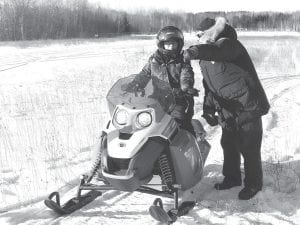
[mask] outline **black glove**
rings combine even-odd
[[[173,88],[172,90],[174,97],[183,97],[184,96],[184,92],[180,89],[182,88]]]
[[[238,128],[236,120],[233,118],[229,118],[227,119],[226,119],[224,123],[225,125],[225,129],[230,130],[228,131],[232,131],[237,130],[237,126]]]
[[[206,113],[201,116],[207,121],[207,122],[210,126],[214,126],[218,125],[218,119],[216,115]]]
[[[194,88],[189,88],[183,91],[185,92],[185,93],[192,96],[199,96],[199,90],[198,90]]]

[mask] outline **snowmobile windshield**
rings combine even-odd
[[[150,79],[145,88],[137,88],[132,82],[135,76],[136,75],[132,75],[127,77],[119,79],[112,87],[106,96],[109,108],[111,115],[117,104],[118,105],[123,105],[130,108],[135,109],[142,109],[151,107],[155,109],[160,108],[165,112],[168,113],[172,111],[175,105],[175,101],[173,93],[169,83],[162,81],[155,77]]]

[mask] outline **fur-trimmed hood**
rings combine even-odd
[[[201,22],[199,26],[200,42],[203,43],[212,43],[216,41],[221,38],[237,39],[237,34],[234,28],[228,24],[225,18],[224,17],[220,17],[215,20],[208,18],[207,18]]]

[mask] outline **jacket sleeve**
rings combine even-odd
[[[183,91],[187,90],[188,89],[193,88],[194,84],[194,73],[192,68],[190,64],[191,63],[183,63],[180,75],[180,86]]]
[[[140,73],[136,74],[136,75],[133,81],[131,82],[136,84],[140,87],[143,88],[147,85],[151,78],[151,65],[152,57],[150,57],[149,60],[144,66]]]
[[[203,114],[210,114],[214,115],[216,111],[214,102],[213,101],[213,95],[211,91],[209,89],[205,81],[203,80],[204,93],[203,110]]]
[[[227,62],[233,61],[242,53],[242,49],[238,41],[236,40],[225,38],[223,38],[214,43],[195,45],[190,47],[186,50],[185,51],[185,58],[186,58],[190,60],[197,60],[216,61],[229,61]]]

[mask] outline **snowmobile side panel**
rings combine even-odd
[[[211,146],[207,141],[205,138],[206,138],[207,134],[203,126],[200,121],[196,119],[192,119],[192,123],[194,130],[196,134],[196,138],[200,151],[202,157],[203,165],[204,166],[206,160],[209,152],[211,148]]]
[[[184,130],[179,130],[173,141],[170,145],[170,151],[173,163],[174,170],[177,183],[181,185],[181,189],[184,190],[189,189],[201,180],[203,172],[203,162],[199,147],[194,136],[193,136],[188,132]],[[186,175],[189,174],[189,176]]]
[[[201,141],[197,141],[198,145],[200,149],[201,154],[203,162],[203,167],[205,163],[208,156],[209,152],[211,148],[211,145],[206,141],[208,140],[199,140]]]

